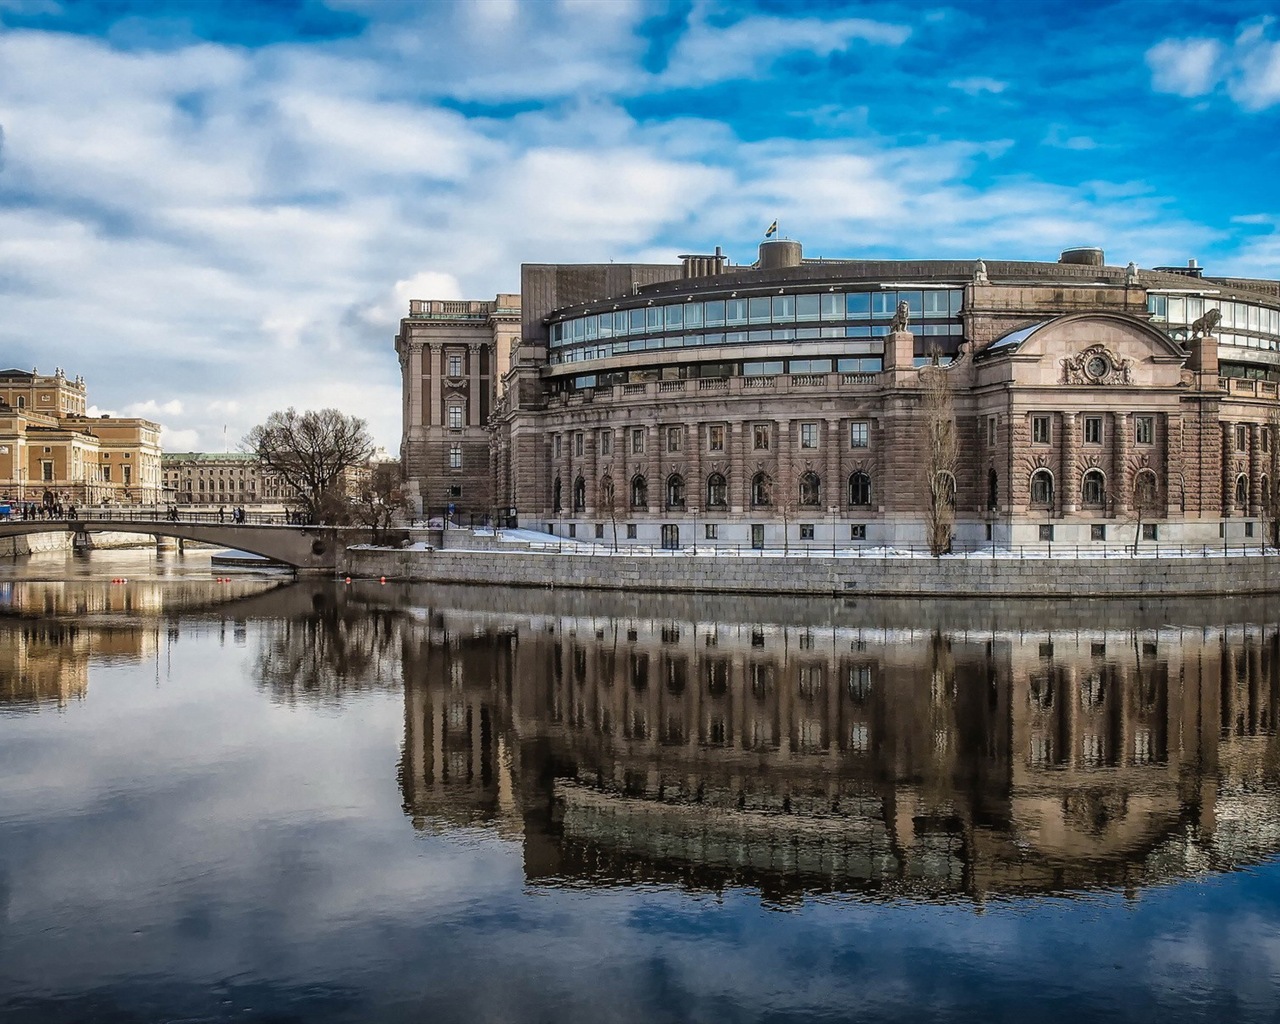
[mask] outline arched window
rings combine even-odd
[[[853,506],[867,506],[871,504],[872,489],[869,475],[860,471],[854,473],[849,477],[848,486],[848,505]]]
[[[685,507],[685,484],[682,476],[678,474],[673,474],[667,478],[666,487],[666,508],[671,509],[680,509]]]
[[[937,474],[938,497],[948,505],[954,507],[955,503],[957,486],[954,476],[949,471],[943,470]]]
[[[1082,504],[1087,507],[1103,507],[1105,498],[1105,478],[1101,470],[1093,469],[1085,473],[1082,482]]]
[[[1054,483],[1052,475],[1048,469],[1039,469],[1032,474],[1030,484],[1031,495],[1030,500],[1032,505],[1042,507],[1052,507],[1054,495]]]
[[[1236,505],[1243,507],[1247,505],[1248,501],[1248,482],[1247,477],[1243,474],[1239,474],[1236,479],[1234,492]]]
[[[631,507],[634,509],[647,509],[648,505],[647,482],[644,476],[638,475],[631,480]]]
[[[553,512],[558,513],[562,510],[562,482],[558,477],[554,479],[553,488]]]
[[[727,507],[727,482],[725,477],[718,473],[710,475],[707,481],[707,491],[706,504],[709,509],[722,509]]]
[[[821,505],[821,485],[819,476],[813,472],[807,472],[800,478],[799,497],[799,505],[808,507]]]
[[[989,470],[987,509],[994,510],[998,508],[999,501],[998,474],[994,469]]]
[[[586,487],[584,478],[580,476],[575,479],[573,490],[573,510],[576,512],[582,512],[585,508]]]
[[[772,505],[772,481],[767,474],[760,472],[753,477],[751,485],[751,503],[753,507],[766,507]]]
[[[1158,499],[1158,487],[1157,478],[1153,470],[1141,470],[1135,477],[1134,484],[1134,505],[1137,510],[1151,511],[1156,508]]]

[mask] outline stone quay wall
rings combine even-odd
[[[828,557],[767,553],[762,556],[606,554],[602,553],[396,550],[364,547],[349,549],[338,569],[350,577],[495,586],[611,590],[669,593],[720,593],[914,597],[1119,598],[1260,594],[1280,592],[1280,554],[1209,555],[1200,557],[1020,558],[956,558]]]

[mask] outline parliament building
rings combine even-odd
[[[1210,277],[1193,261],[1184,267],[1109,266],[1098,248],[1066,250],[1057,261],[805,259],[799,241],[765,240],[751,266],[732,265],[720,250],[669,264],[524,265],[519,295],[499,295],[494,302],[414,300],[395,340],[404,382],[402,459],[408,492],[419,513],[464,524],[492,517],[583,541],[651,546],[898,547],[925,544],[929,509],[940,490],[951,509],[953,550],[1063,543],[1080,547],[1246,545],[1274,540],[1280,416],[1280,281]],[[950,426],[950,454],[942,464],[931,446],[940,414]]]

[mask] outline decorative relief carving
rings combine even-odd
[[[1132,383],[1131,360],[1118,358],[1103,345],[1094,345],[1072,357],[1062,359],[1062,374],[1061,383],[1084,385],[1126,385]]]

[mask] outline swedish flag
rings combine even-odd
[[[777,234],[778,230],[778,224],[777,220],[774,220],[766,231],[764,237],[769,238]]]

